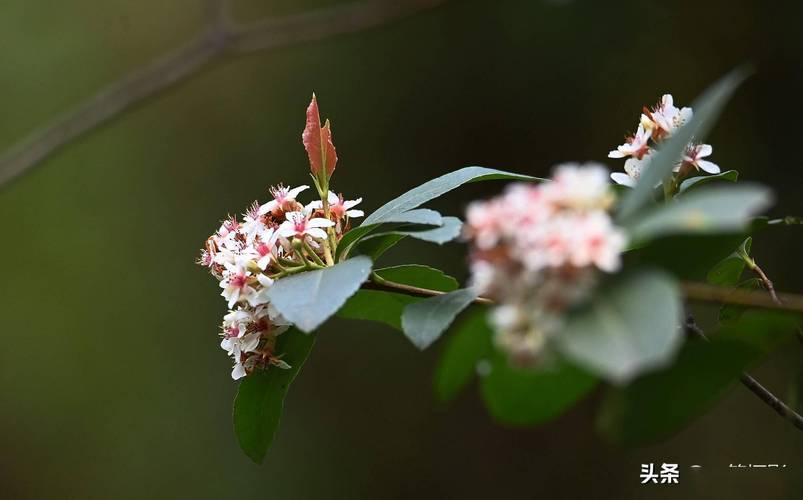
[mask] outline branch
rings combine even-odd
[[[205,0],[207,25],[202,33],[188,45],[164,56],[119,80],[44,127],[23,139],[0,156],[0,188],[17,178],[66,145],[136,105],[188,79],[219,60],[256,51],[265,51],[324,39],[331,36],[357,32],[384,25],[422,11],[437,7],[448,0],[378,0],[357,2],[238,27],[229,22],[226,0]]]
[[[743,372],[740,376],[740,380],[743,385],[769,406],[779,415],[790,422],[798,429],[803,430],[803,417],[787,405],[770,391],[760,384],[757,380],[747,373]],[[686,330],[706,341],[708,340],[703,331],[696,323],[693,317],[689,314],[686,324]]]
[[[803,417],[792,409],[758,382],[755,378],[746,373],[742,373],[740,377],[741,383],[781,416],[789,421],[797,428],[803,430]],[[416,297],[430,297],[443,295],[445,292],[391,282],[383,279],[381,282],[369,281],[363,284],[363,289],[378,290],[399,293]],[[717,298],[709,300],[721,301],[720,290],[730,293],[731,289],[702,285],[703,288],[695,288],[698,284],[684,284],[684,288],[693,285],[692,290],[705,290],[706,294],[697,294],[705,296],[705,301],[714,296]],[[696,323],[694,319],[690,314],[685,325],[687,330],[704,340],[708,340],[703,331]],[[492,300],[480,296],[473,302],[479,304],[493,304]],[[752,294],[749,301],[745,300],[744,302],[753,302]],[[757,305],[752,303],[745,304],[739,303],[743,305]],[[714,294],[710,289],[717,290]],[[759,297],[766,297],[760,293]],[[773,307],[778,305],[772,303]]]
[[[803,312],[803,296],[788,294],[777,294],[785,300],[779,303],[775,302],[763,292],[734,289],[697,283],[686,282],[681,284],[681,288],[688,299],[706,302],[717,302],[761,308],[798,312]],[[441,295],[445,292],[416,287],[383,280],[381,283],[373,282],[364,283],[363,288],[393,292],[419,297],[429,297]],[[493,304],[492,300],[484,297],[480,297],[473,302],[481,304]]]
[[[753,260],[747,264],[753,272],[754,271],[758,276],[760,280],[774,302],[779,305],[782,305],[784,301],[781,300],[776,291],[773,283],[760,266]],[[796,332],[797,337],[800,342],[803,343],[803,331],[799,327]]]
[[[424,298],[444,295],[446,292],[417,287],[384,280],[382,282],[368,281],[361,286],[364,289],[384,291],[402,294],[415,297],[424,297]],[[478,297],[472,303],[489,305],[494,303],[492,300],[484,297]]]
[[[767,309],[774,309],[795,312],[803,312],[803,296],[790,294],[774,294],[779,299],[778,303],[770,296],[760,291],[740,289],[735,289],[691,282],[682,282],[681,289],[688,299],[705,302],[712,302],[723,303]]]

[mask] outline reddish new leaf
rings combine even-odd
[[[336,151],[332,141],[331,127],[328,120],[322,128],[321,124],[317,102],[315,94],[313,94],[312,99],[308,107],[306,114],[306,125],[302,135],[302,141],[309,157],[311,171],[316,178],[320,178],[318,173],[322,170],[325,171],[327,180],[333,174],[337,160]]]

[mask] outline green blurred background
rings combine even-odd
[[[606,155],[637,122],[639,109],[669,91],[683,104],[738,63],[752,61],[758,71],[739,92],[710,138],[717,164],[777,188],[776,215],[800,214],[803,170],[798,150],[803,112],[803,3],[796,1],[504,1],[454,0],[439,8],[382,28],[227,61],[144,103],[57,153],[27,176],[0,191],[4,273],[0,288],[4,348],[0,349],[0,498],[798,498],[803,484],[803,436],[738,386],[716,409],[667,442],[628,451],[605,444],[592,431],[596,395],[555,422],[530,430],[503,429],[488,418],[474,389],[449,408],[437,405],[430,383],[440,344],[422,355],[390,328],[341,320],[327,322],[305,367],[289,394],[282,426],[263,466],[255,466],[238,449],[231,428],[231,400],[236,388],[216,335],[225,307],[215,281],[193,262],[204,239],[228,212],[240,212],[272,183],[307,183],[306,157],[299,140],[311,91],[318,93],[323,116],[332,118],[340,160],[333,184],[348,196],[363,196],[368,211],[424,180],[471,163],[545,176],[553,163],[569,160],[607,160]],[[109,83],[189,40],[200,28],[204,14],[199,0],[74,0],[68,1],[3,1],[0,18],[2,115],[0,145],[3,149]],[[803,292],[800,231],[766,232],[753,243],[755,254],[781,290]],[[395,249],[386,262],[426,261],[464,279],[464,247],[455,243],[440,249],[411,241]],[[325,6],[324,0],[233,0],[234,16],[243,22]],[[640,487],[639,467],[642,462],[679,462],[683,470],[678,487]],[[782,395],[799,349],[776,355],[757,374]],[[448,214],[461,214],[468,199],[497,193],[502,184],[473,185],[434,204]],[[787,463],[786,470],[728,471],[728,463]],[[695,462],[705,467],[693,475],[687,467]]]

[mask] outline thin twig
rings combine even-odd
[[[763,270],[758,264],[753,261],[751,268],[758,276],[761,281],[768,292],[773,301],[777,304],[781,304],[781,301],[777,295],[773,282],[769,278]]]
[[[187,45],[126,76],[98,93],[41,129],[34,132],[13,146],[0,157],[0,188],[19,177],[61,148],[134,106],[188,79],[219,60],[256,51],[265,51],[324,39],[333,36],[361,31],[384,25],[422,11],[439,6],[448,0],[380,0],[356,2],[243,26],[233,25],[229,20],[226,0],[204,0],[207,23],[202,33]]]
[[[709,302],[717,302],[771,309],[776,309],[799,312],[803,311],[803,296],[788,294],[780,294],[787,299],[781,303],[775,303],[762,292],[735,290],[728,288],[696,283],[686,282],[681,284],[681,288],[688,299]],[[442,295],[444,292],[381,280],[383,282],[370,281],[365,284],[364,288],[394,292],[420,297],[428,297]],[[474,303],[487,304],[493,304],[493,300],[480,296]]]
[[[389,281],[383,280],[381,282],[373,281],[369,281],[363,284],[362,288],[366,289],[392,292],[417,297],[430,297],[439,296],[445,294],[446,292],[397,283]],[[493,300],[483,297],[478,297],[472,302],[478,304],[493,304]]]
[[[784,303],[778,295],[772,281],[759,265],[753,259],[748,264],[751,270],[753,270],[758,276],[760,280],[772,299],[776,304],[781,305]],[[803,345],[803,331],[801,328],[797,328],[796,333],[799,342]]]
[[[803,296],[790,294],[776,294],[780,301],[776,302],[772,297],[760,291],[728,288],[693,282],[684,282],[680,284],[682,291],[688,299],[705,302],[712,302],[723,303],[767,309],[774,309],[795,312],[803,312]]]
[[[740,376],[741,383],[778,414],[797,428],[803,431],[803,417],[795,411],[762,385],[753,377],[744,372]],[[686,322],[686,330],[706,341],[708,340],[704,332],[696,323],[693,317],[689,315]]]

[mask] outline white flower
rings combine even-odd
[[[224,289],[221,294],[228,302],[228,307],[231,308],[240,300],[247,299],[255,293],[255,290],[248,284],[251,273],[243,263],[231,264],[225,263],[226,270],[220,283],[220,287]]]
[[[720,173],[720,167],[711,161],[701,159],[711,155],[713,151],[712,145],[704,144],[699,144],[697,145],[690,145],[686,150],[683,157],[683,163],[688,164],[694,167],[698,170],[702,170],[711,174],[716,174]]]
[[[611,179],[618,184],[627,186],[634,187],[638,181],[642,173],[648,166],[651,158],[651,154],[647,154],[640,159],[634,158],[628,158],[625,162],[624,169],[626,173],[615,172],[610,175]]]
[[[692,108],[686,107],[680,109],[674,106],[673,102],[673,98],[671,94],[664,94],[657,106],[652,110],[641,115],[641,125],[648,131],[652,132],[653,137],[657,140],[673,133],[679,128],[687,123],[692,118],[693,114]]]
[[[285,238],[310,236],[314,238],[323,240],[327,238],[327,234],[322,228],[334,226],[334,222],[324,218],[315,218],[309,219],[307,213],[297,212],[289,212],[285,213],[286,220],[278,227],[278,235]]]
[[[290,189],[280,185],[280,186],[271,188],[270,191],[274,199],[261,206],[258,211],[258,215],[264,215],[270,212],[274,212],[280,210],[284,210],[285,206],[290,202],[295,201],[297,196],[303,191],[309,188],[309,186],[305,185]]]
[[[352,209],[362,201],[362,197],[355,200],[344,200],[341,194],[340,196],[331,191],[328,191],[327,197],[330,213],[336,220],[339,220],[346,216],[350,218],[361,217],[364,215],[364,211]],[[322,209],[323,205],[321,200],[315,200],[308,204],[306,208],[317,210]]]
[[[249,304],[253,307],[257,307],[269,303],[268,290],[275,280],[261,273],[257,275],[257,280],[261,288],[253,294],[249,295],[247,299]]]
[[[611,158],[623,158],[629,156],[640,158],[649,152],[649,141],[651,137],[651,131],[644,128],[643,125],[639,125],[636,134],[627,138],[625,143],[617,147],[617,149],[609,152],[608,157]]]
[[[242,362],[242,354],[255,352],[258,347],[260,340],[260,332],[248,334],[241,337],[227,337],[222,340],[220,345],[222,349],[226,350],[228,354],[234,358],[235,362],[231,375],[234,380],[241,378],[247,374],[244,366]]]
[[[603,165],[595,163],[589,163],[582,165],[575,163],[566,163],[556,166],[553,178],[553,182],[545,184],[542,189],[548,199],[562,207],[568,207],[580,210],[599,208],[607,208],[613,200],[609,188],[607,169]]]
[[[268,229],[260,212],[260,205],[255,201],[249,208],[243,216],[244,221],[241,225],[240,231],[246,236],[246,240],[249,245],[253,243],[254,239]]]

